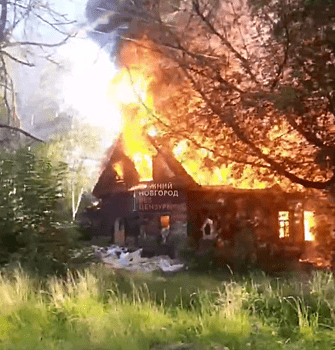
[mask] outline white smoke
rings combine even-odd
[[[90,125],[103,127],[111,133],[115,134],[120,131],[121,116],[119,111],[116,106],[112,103],[112,99],[107,93],[110,82],[117,72],[117,67],[110,61],[109,56],[106,52],[98,47],[95,43],[88,39],[74,39],[70,43],[59,50],[60,61],[65,63],[66,67],[62,70],[63,74],[59,78],[58,84],[60,96],[58,98],[60,105],[60,109],[64,111],[72,110],[81,119]]]
[[[41,138],[48,140],[55,134],[68,131],[74,118],[93,126],[101,126],[105,132],[102,143],[108,147],[120,130],[121,116],[118,110],[112,103],[112,98],[107,95],[108,85],[117,72],[116,66],[110,59],[110,52],[115,46],[115,35],[111,33],[94,33],[95,38],[104,43],[104,49],[92,40],[88,33],[92,28],[87,20],[85,12],[87,0],[58,0],[53,5],[56,11],[65,14],[68,20],[77,22],[71,27],[67,27],[67,31],[72,33],[78,31],[79,33],[65,44],[52,50],[41,50],[35,47],[29,58],[34,63],[35,67],[23,66],[14,62],[9,62],[10,72],[13,79],[17,100],[17,111],[23,129]],[[47,26],[40,27],[36,26],[36,31],[32,29],[25,32],[24,37],[21,31],[14,32],[15,40],[26,40],[50,43],[54,43],[62,40],[62,36],[51,28]],[[40,57],[48,55],[52,59],[48,61]],[[30,28],[34,27],[34,23],[29,23]],[[20,55],[18,49],[15,54]]]
[[[106,45],[102,48],[89,37],[88,32],[91,28],[86,18],[85,11],[87,0],[58,0],[54,4],[60,13],[66,13],[68,20],[77,20],[76,24],[67,31],[79,31],[78,35],[51,52],[46,50],[35,51],[31,56],[36,67],[27,67],[12,62],[9,67],[17,97],[17,111],[23,129],[45,140],[51,139],[58,134],[66,134],[77,124],[72,121],[76,119],[93,127],[99,127],[100,147],[88,156],[79,146],[74,147],[69,157],[78,161],[82,158],[84,163],[94,174],[98,172],[101,160],[104,155],[103,151],[110,147],[121,127],[121,115],[118,109],[113,103],[112,97],[108,95],[108,85],[117,72],[117,66],[110,60],[109,45],[115,46],[115,36],[109,33],[101,34]],[[60,41],[62,36],[49,28],[44,27],[36,32],[31,31],[31,36],[25,36],[24,40],[52,43]],[[39,55],[50,55],[51,60],[40,59]],[[14,40],[23,40],[18,31]]]

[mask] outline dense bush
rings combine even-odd
[[[28,149],[21,149],[15,152],[5,152],[1,153],[0,171],[0,263],[4,264],[16,261],[34,270],[44,273],[65,271],[68,258],[69,250],[74,244],[75,233],[70,224],[71,215],[62,209],[62,202],[64,195],[64,188],[63,184],[67,169],[66,164],[51,165],[50,161],[38,157]]]

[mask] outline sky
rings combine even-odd
[[[85,152],[77,147],[69,157],[70,162],[82,158],[87,170],[95,177],[99,173],[102,160],[105,155],[101,150],[109,148],[121,130],[122,124],[121,114],[116,103],[108,94],[108,86],[112,78],[117,74],[118,70],[115,64],[111,59],[111,53],[115,47],[116,39],[113,33],[95,34],[96,41],[93,41],[88,33],[90,27],[85,14],[86,0],[53,0],[54,9],[63,14],[67,14],[69,20],[77,20],[77,24],[68,30],[79,31],[78,35],[57,49],[45,51],[34,48],[29,56],[29,60],[34,63],[36,67],[28,67],[13,62],[9,64],[9,69],[17,96],[16,103],[16,110],[21,122],[21,128],[35,136],[47,141],[58,133],[65,133],[73,128],[73,117],[93,126],[99,126],[100,147],[87,159]],[[23,35],[23,27],[18,27],[14,34],[16,40],[25,40],[52,43],[58,42],[64,38],[51,28],[31,21],[30,28],[25,27],[27,35]],[[58,63],[60,67],[40,57],[53,53],[52,59]],[[90,0],[94,7],[99,0]],[[15,50],[16,57],[22,53]]]
[[[54,65],[39,57],[46,53],[34,51],[35,55],[32,59],[36,66],[32,68],[15,64],[11,64],[11,72],[18,98],[18,114],[21,120],[21,125],[23,129],[28,131],[39,137],[47,138],[55,132],[52,127],[48,128],[42,127],[48,120],[43,117],[43,110],[47,104],[58,105],[60,113],[69,111],[77,117],[92,125],[102,126],[113,135],[120,131],[120,115],[116,107],[107,95],[108,84],[117,72],[116,66],[110,59],[110,52],[115,42],[114,34],[100,34],[99,41],[104,43],[104,49],[101,49],[97,43],[90,39],[87,33],[88,22],[85,14],[86,0],[54,0],[54,8],[59,12],[67,15],[68,19],[78,21],[71,30],[80,30],[76,38],[72,39],[66,44],[54,50],[52,59],[62,64],[66,69],[57,69]],[[55,42],[62,40],[62,36],[49,27],[32,24],[34,30],[28,31],[28,35],[25,39],[33,40],[41,42]],[[14,34],[19,40],[24,37],[19,27]],[[92,0],[91,4],[95,7],[96,0]],[[46,80],[45,84],[41,86],[42,80]]]

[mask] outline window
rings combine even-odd
[[[166,215],[162,216],[160,216],[160,223],[161,229],[162,243],[165,244],[170,233],[170,216]]]
[[[160,216],[160,222],[161,228],[169,228],[170,226],[170,216],[168,215],[163,215],[165,216]]]
[[[280,211],[279,214],[279,236],[280,238],[284,238],[289,237],[289,212],[287,211]]]
[[[311,211],[305,211],[304,214],[304,235],[305,241],[312,241],[314,240],[314,236],[312,233],[313,230],[315,226],[315,222],[314,213]]]

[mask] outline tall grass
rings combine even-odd
[[[258,349],[335,349],[334,324],[335,284],[332,274],[317,273],[306,282],[299,282],[295,279],[275,279],[262,275],[222,280],[214,276],[183,274],[167,277],[120,272],[116,273],[102,266],[94,266],[81,272],[69,273],[65,279],[53,277],[46,280],[36,280],[18,269],[13,273],[3,274],[0,278],[0,349],[111,349],[115,350],[150,349]]]

